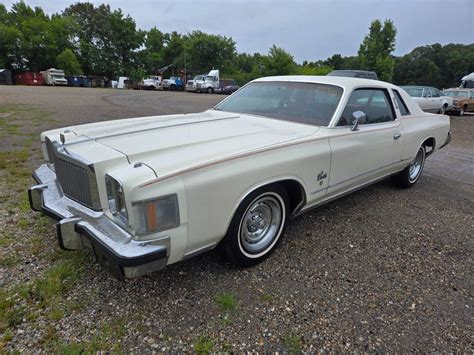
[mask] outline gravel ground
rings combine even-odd
[[[121,282],[108,275],[88,254],[64,253],[57,248],[54,229],[48,220],[28,210],[24,190],[33,181],[25,177],[41,160],[37,135],[43,129],[108,119],[205,110],[221,100],[222,96],[179,93],[15,86],[0,88],[0,150],[4,164],[0,173],[1,219],[0,283],[5,293],[0,303],[0,311],[12,316],[0,323],[0,350],[37,351],[99,350],[146,351],[309,351],[314,350],[407,352],[418,351],[473,352],[472,308],[473,304],[474,156],[474,116],[452,117],[453,142],[428,159],[422,177],[414,188],[400,191],[384,181],[294,219],[289,225],[284,239],[272,257],[258,266],[247,269],[235,268],[214,251],[171,266],[159,272],[137,279]],[[31,153],[22,156],[24,149]]]

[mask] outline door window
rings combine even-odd
[[[433,88],[429,89],[431,90],[431,96],[434,97],[439,97],[441,96],[439,90]]]
[[[426,88],[424,88],[424,90],[423,97],[427,98],[431,98],[431,96],[430,89]]]
[[[338,122],[337,126],[345,126],[352,125],[353,121],[353,113],[356,111],[362,111],[366,116],[366,120],[365,124],[370,124],[387,122],[395,120],[395,116],[392,104],[389,96],[387,90],[383,89],[355,89],[352,93],[344,110],[341,117]]]

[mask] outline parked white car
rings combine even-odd
[[[439,113],[443,114],[448,111],[453,107],[453,100],[451,97],[443,95],[438,89],[432,87],[422,86],[401,86],[413,99],[420,107],[425,112]]]
[[[278,244],[289,218],[380,180],[391,176],[396,186],[412,187],[421,175],[426,158],[450,142],[449,116],[427,114],[399,87],[380,81],[343,77],[283,76],[257,79],[224,100],[214,108],[201,113],[146,117],[102,122],[52,130],[40,135],[46,163],[33,172],[38,185],[31,187],[29,194],[32,209],[48,214],[59,221],[57,227],[59,243],[63,249],[92,248],[99,261],[117,276],[129,278],[151,272],[221,245],[231,261],[243,266],[254,265],[269,256]]]

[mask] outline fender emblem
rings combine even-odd
[[[327,178],[327,173],[323,171],[321,171],[317,176],[317,180],[318,182],[326,178]]]

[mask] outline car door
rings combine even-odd
[[[397,168],[400,164],[402,156],[402,144],[403,140],[400,120],[396,115],[391,95],[386,88],[357,88],[352,92],[336,125],[331,131],[329,140],[332,154],[328,191],[328,196],[336,195],[374,180]],[[366,116],[366,122],[359,125],[357,129],[353,130],[353,113],[357,111],[362,111]]]
[[[443,105],[442,99],[439,90],[438,90],[434,88],[430,88],[431,95],[432,99],[433,107],[433,112],[437,112],[436,113],[440,111]]]
[[[435,108],[434,107],[434,103],[432,99],[431,92],[429,88],[425,88],[423,89],[423,93],[422,100],[423,106],[420,105],[421,109],[427,112],[433,112]]]
[[[474,112],[474,91],[468,91],[469,99],[467,102],[467,111],[472,112]]]

